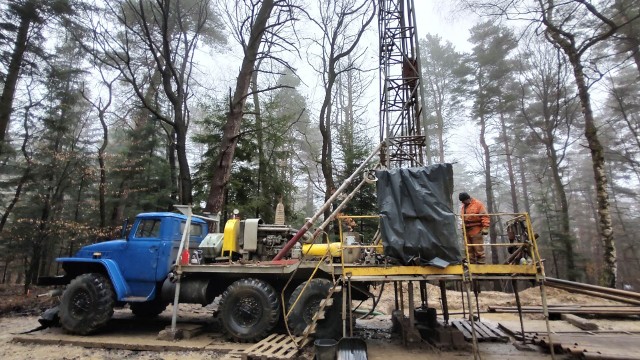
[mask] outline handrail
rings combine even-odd
[[[542,261],[530,217],[528,213],[525,212],[521,213],[500,213],[480,214],[486,216],[495,217],[513,216],[513,217],[505,222],[509,225],[517,221],[525,221],[526,232],[518,235],[526,235],[526,241],[522,242],[504,243],[486,244],[471,244],[467,242],[467,228],[464,224],[464,218],[467,217],[478,216],[479,214],[461,214],[459,215],[462,221],[462,236],[465,250],[466,258],[469,259],[469,248],[482,246],[483,247],[495,248],[506,247],[528,247],[529,251],[528,252],[534,264],[540,267],[540,274],[544,279],[544,268],[542,265]]]

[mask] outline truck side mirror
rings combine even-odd
[[[129,219],[127,218],[125,218],[122,225],[121,234],[121,238],[126,239],[127,229],[129,221]]]

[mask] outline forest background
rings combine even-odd
[[[271,223],[277,202],[285,203],[288,223],[299,226],[354,171],[379,142],[378,1],[364,0],[1,0],[0,23],[0,281],[30,285],[40,276],[58,272],[54,257],[73,254],[81,245],[118,237],[123,220],[143,211],[166,211],[176,204],[193,204],[197,211],[227,214],[237,208],[246,217],[259,216]],[[454,36],[468,39],[466,45],[455,44],[438,35],[419,33],[426,119],[422,126],[429,139],[430,161],[454,163],[456,191],[466,191],[485,202],[490,212],[530,212],[548,275],[610,286],[640,289],[639,209],[640,183],[640,3],[631,0],[555,1],[550,0],[417,2],[446,19],[467,19]],[[375,189],[366,188],[348,205],[345,214],[375,214]],[[492,224],[491,242],[501,241],[502,225]],[[428,17],[418,17],[418,29]],[[494,252],[492,262],[504,260]]]

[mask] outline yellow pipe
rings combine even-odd
[[[328,244],[303,244],[302,252],[308,256],[317,257],[324,256],[329,251],[332,257],[337,257],[341,256],[342,247],[340,242],[335,242]]]

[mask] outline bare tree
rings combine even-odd
[[[98,64],[98,69],[102,83],[106,89],[107,95],[105,101],[101,96],[95,101],[90,98],[83,86],[81,93],[84,99],[95,109],[102,128],[102,142],[98,148],[99,178],[99,202],[100,224],[100,228],[104,228],[106,225],[106,202],[105,198],[107,179],[107,173],[105,163],[105,152],[109,142],[109,132],[106,120],[107,111],[112,103],[113,91],[113,85],[117,78],[118,77],[108,80],[105,76],[104,67]]]
[[[87,17],[91,22],[85,27],[89,29],[91,42],[78,38],[89,52],[98,60],[120,72],[123,80],[130,85],[137,98],[153,117],[166,125],[165,129],[171,148],[168,158],[173,160],[173,151],[177,154],[178,170],[179,202],[185,204],[192,203],[192,183],[186,149],[189,114],[188,102],[192,91],[191,79],[194,65],[194,53],[201,38],[220,39],[219,25],[212,10],[210,0],[190,0],[186,1],[166,0],[124,0],[117,2],[105,2],[106,19]],[[150,97],[148,87],[157,86],[154,80],[156,72],[160,77],[161,100],[155,96]],[[113,19],[123,28],[121,32],[115,31],[109,19]],[[167,101],[170,109],[169,113],[164,112],[163,101]]]
[[[260,2],[251,3],[249,13],[244,22],[249,30],[248,40],[244,40],[243,29],[238,29],[237,35],[243,47],[244,56],[239,72],[234,92],[230,99],[229,110],[223,130],[222,138],[214,165],[213,176],[211,180],[209,193],[205,210],[216,213],[222,209],[224,202],[225,187],[229,182],[234,155],[240,133],[247,97],[253,95],[248,92],[254,74],[257,70],[256,64],[269,52],[264,50],[265,42],[265,37],[273,36],[285,42],[289,41],[278,36],[278,31],[284,23],[292,20],[294,7],[285,0],[263,0]],[[257,77],[253,80],[257,83]]]
[[[538,49],[520,57],[523,61],[521,70],[520,99],[521,104],[520,109],[521,115],[534,138],[544,146],[548,166],[548,170],[551,175],[554,192],[555,205],[558,209],[557,213],[559,217],[558,239],[561,244],[565,261],[565,271],[568,279],[573,281],[577,280],[577,271],[574,252],[574,237],[571,230],[569,210],[569,203],[561,168],[572,140],[570,134],[575,118],[578,113],[578,105],[574,100],[571,93],[572,88],[567,85],[570,71],[566,62],[551,45],[539,44],[533,42],[531,48]]]
[[[546,1],[538,0],[541,13],[541,20],[545,28],[545,35],[547,39],[563,51],[569,60],[572,67],[585,123],[585,135],[591,155],[596,188],[597,208],[600,226],[600,235],[603,248],[604,266],[601,281],[604,286],[615,287],[617,279],[617,265],[616,254],[609,200],[604,150],[598,135],[598,129],[591,105],[588,78],[585,73],[584,62],[588,51],[593,47],[609,38],[618,31],[619,26],[610,19],[605,16],[589,2],[582,0],[577,0],[557,5],[553,0]],[[575,19],[583,19],[586,17],[595,22],[595,30],[587,35],[576,28]],[[594,22],[587,26],[594,27]],[[587,24],[576,24],[586,26]]]
[[[324,96],[320,110],[319,119],[319,127],[322,138],[322,146],[320,164],[325,183],[325,201],[331,197],[336,188],[335,184],[332,154],[333,154],[332,121],[332,104],[334,93],[334,87],[339,76],[343,73],[354,70],[363,52],[354,53],[364,32],[375,17],[375,2],[352,0],[333,0],[329,1],[319,1],[320,14],[318,19],[311,19],[321,31],[321,38],[311,40],[323,51],[320,57],[321,65],[315,69],[322,77]],[[325,218],[330,215],[331,209],[326,209]]]
[[[258,196],[255,209],[255,216],[260,217],[260,208],[264,208],[261,204],[268,194],[263,193],[267,176],[268,158],[266,146],[268,142],[264,135],[266,128],[270,126],[267,119],[263,118],[263,111],[261,103],[261,94],[290,87],[277,80],[286,74],[282,72],[295,74],[295,70],[282,54],[297,53],[296,33],[292,14],[296,7],[290,4],[288,9],[276,3],[269,22],[271,24],[265,32],[263,36],[260,52],[257,57],[251,76],[250,88],[248,90],[251,97],[253,108],[251,112],[255,119],[256,136],[258,156],[257,182],[255,192]],[[251,30],[250,21],[255,15],[256,8],[250,0],[236,0],[232,2],[226,1],[220,1],[225,23],[235,41],[246,51]],[[281,196],[284,194],[272,194]]]

